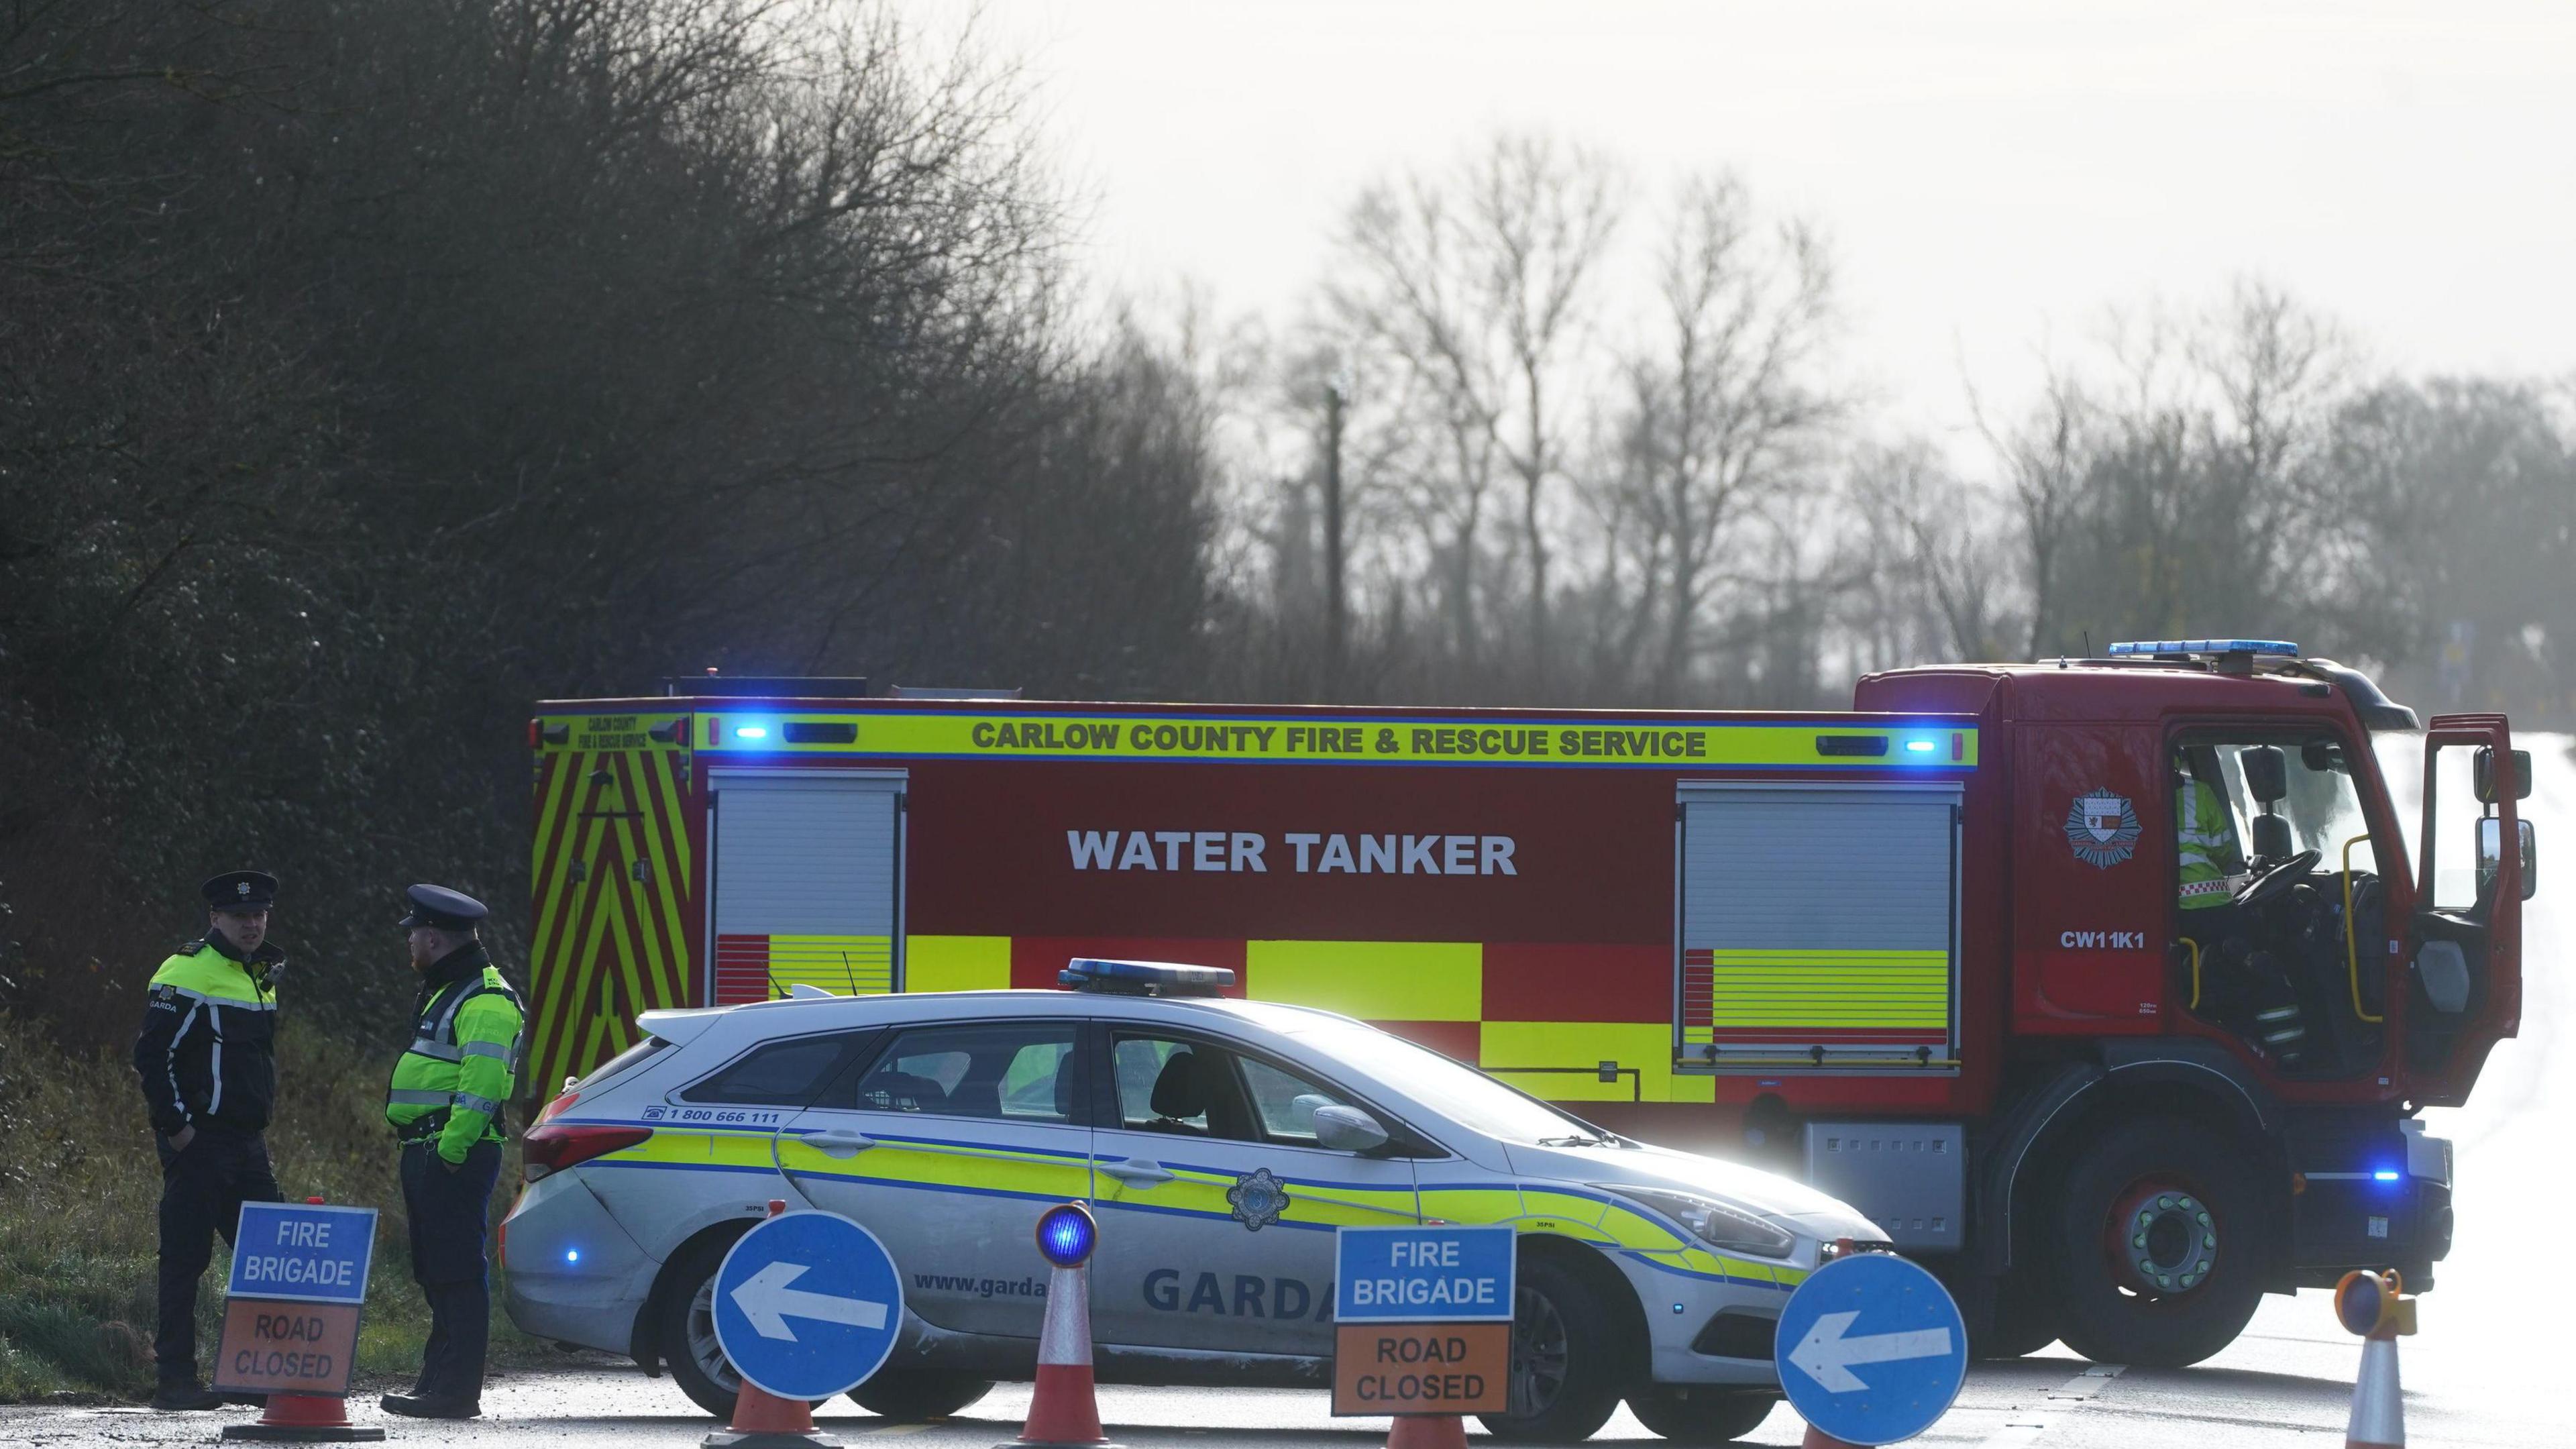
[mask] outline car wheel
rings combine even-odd
[[[1628,1397],[1629,1408],[1643,1425],[1658,1436],[1679,1444],[1708,1445],[1732,1442],[1755,1430],[1767,1419],[1780,1396],[1769,1391],[1732,1389],[1705,1385],[1659,1385]]]
[[[688,1249],[670,1268],[673,1278],[661,1299],[660,1322],[655,1326],[663,1357],[676,1383],[702,1410],[725,1421],[731,1418],[742,1381],[717,1342],[713,1317],[713,1279],[733,1241],[728,1239],[699,1243]]]
[[[848,1397],[869,1412],[898,1422],[917,1422],[951,1415],[982,1399],[995,1386],[993,1381],[961,1373],[926,1370],[884,1371],[850,1391]]]
[[[1585,1441],[1607,1421],[1620,1402],[1620,1365],[1615,1361],[1619,1336],[1595,1289],[1559,1260],[1524,1254],[1519,1265],[1509,1363],[1509,1411],[1478,1416],[1494,1438],[1521,1443],[1568,1444]]]
[[[2078,1157],[2069,1171],[2056,1222],[2055,1255],[2060,1334],[2070,1347],[2096,1361],[2174,1368],[2198,1362],[2226,1347],[2249,1322],[2260,1300],[2258,1190],[2244,1153],[2232,1138],[2173,1119],[2146,1119],[2114,1129]]]

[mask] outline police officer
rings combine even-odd
[[[213,1232],[232,1242],[243,1202],[281,1200],[263,1139],[274,1101],[275,981],[286,959],[265,937],[279,882],[266,872],[238,871],[213,877],[200,887],[209,911],[207,932],[166,959],[151,978],[147,1008],[132,1056],[161,1164],[155,1352],[158,1386],[151,1402],[159,1410],[210,1410],[225,1400],[196,1381],[195,1306],[199,1278],[210,1261]]]
[[[386,1394],[380,1402],[386,1412],[423,1418],[466,1419],[478,1416],[490,1306],[485,1243],[489,1204],[500,1168],[503,1105],[514,1090],[525,1018],[522,1005],[476,937],[488,909],[469,895],[434,885],[414,885],[407,892],[410,952],[421,979],[409,1047],[395,1064],[385,1112],[402,1144],[401,1172],[414,1274],[433,1313],[421,1373],[411,1394]]]

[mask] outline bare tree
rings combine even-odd
[[[1635,421],[1628,440],[1643,451],[1644,503],[1662,568],[1662,586],[1646,600],[1662,610],[1662,638],[1651,676],[1656,694],[1678,698],[1695,663],[1695,646],[1730,531],[1750,507],[1797,476],[1822,431],[1842,413],[1842,401],[1817,375],[1831,323],[1832,273],[1825,247],[1811,227],[1794,221],[1768,232],[1758,227],[1741,181],[1724,173],[1690,179],[1682,186],[1657,265],[1655,340],[1630,358],[1626,369]]]

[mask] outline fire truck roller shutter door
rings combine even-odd
[[[1863,784],[1684,784],[1677,1050],[1681,1062],[1769,1070],[1873,1064],[1955,1067],[1958,787],[1948,782]]]
[[[711,772],[715,803],[712,817],[711,1000],[720,1005],[776,997],[800,982],[840,994],[874,994],[898,989],[902,983],[899,957],[903,775],[873,771],[743,769]]]

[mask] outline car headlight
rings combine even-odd
[[[1789,1257],[1797,1241],[1795,1235],[1747,1210],[1696,1193],[1600,1183],[1605,1190],[1638,1203],[1682,1225],[1694,1237],[1712,1247],[1773,1258]]]

